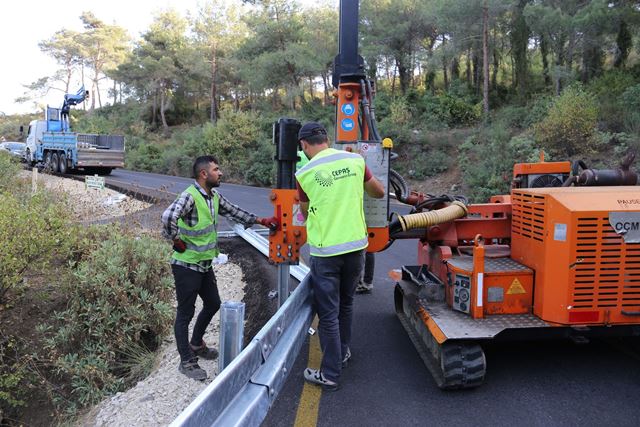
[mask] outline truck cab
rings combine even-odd
[[[25,154],[26,160],[28,164],[34,166],[37,160],[36,155],[38,146],[42,143],[42,138],[43,134],[47,129],[47,122],[43,120],[32,120],[29,124],[26,140],[26,150]]]

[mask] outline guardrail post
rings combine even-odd
[[[244,334],[244,325],[245,303],[234,301],[226,301],[222,303],[220,314],[220,343],[219,366],[219,373],[242,351],[242,347]]]
[[[278,264],[277,268],[278,272],[278,307],[282,307],[282,306],[289,296],[289,284],[290,266],[287,262],[282,264]]]

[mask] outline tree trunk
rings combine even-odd
[[[449,89],[448,69],[446,55],[445,50],[446,52],[445,44],[446,46],[446,36],[444,33],[442,37],[443,55],[443,76],[445,91],[448,91]]]
[[[525,98],[529,71],[529,66],[527,53],[530,30],[523,15],[523,11],[529,0],[519,0],[517,7],[515,11],[512,26],[511,39],[511,43],[513,54],[513,59],[515,63],[515,77],[514,82],[517,89],[518,97],[522,100]]]
[[[468,85],[471,86],[472,84],[472,52],[471,48],[467,48],[466,63],[466,80]]]
[[[487,0],[485,0],[483,7],[483,76],[483,106],[484,118],[486,122],[488,120],[489,108],[489,64],[488,41],[488,9]]]
[[[616,39],[616,50],[614,58],[614,67],[624,69],[625,67],[629,52],[633,44],[632,34],[629,31],[628,26],[625,20],[620,21],[620,25]]]
[[[460,76],[459,58],[455,55],[452,59],[451,64],[451,80],[458,80]]]
[[[217,88],[217,50],[215,41],[212,45],[211,56],[212,54],[211,65],[211,74],[210,97],[210,119],[211,123],[215,124],[218,118]]]
[[[497,80],[500,64],[500,60],[498,51],[497,46],[497,35],[494,30],[493,46],[492,53],[493,64],[493,68],[491,76],[491,86],[495,91],[497,88]]]
[[[152,127],[155,129],[157,126],[157,118],[156,120],[157,115],[157,111],[158,93],[157,88],[154,92],[152,108]]]
[[[113,105],[116,105],[117,99],[117,94],[118,96],[117,89],[117,83],[115,79],[113,81]]]
[[[313,76],[309,76],[310,92],[310,96],[312,103],[314,99],[314,85]]]
[[[329,104],[329,91],[328,80],[328,76],[326,72],[322,72],[321,75],[323,83],[324,93],[324,100],[323,105],[325,105],[325,106]]]
[[[397,66],[395,64],[394,66],[391,79],[392,84],[391,89],[391,90],[392,95],[395,95],[396,79],[396,70]]]
[[[404,95],[409,87],[409,74],[407,66],[404,61],[404,58],[396,58],[396,63],[398,71],[399,76],[401,93]]]
[[[100,92],[99,83],[98,73],[96,72],[93,77],[94,85],[98,102],[99,109],[100,108],[102,107],[101,100],[101,96]]]
[[[160,94],[160,113],[162,121],[164,135],[168,135],[169,131],[169,128],[167,123],[165,114],[166,102],[166,97],[164,88],[162,88]]]
[[[473,86],[477,95],[481,93],[481,84],[480,82],[482,70],[481,71],[480,60],[479,48],[476,42],[473,51],[472,56],[473,78]]]
[[[542,58],[543,72],[545,86],[547,87],[551,86],[551,80],[549,71],[548,52],[548,45],[546,40],[546,36],[542,35],[540,37],[540,49]]]

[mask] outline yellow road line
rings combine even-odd
[[[294,425],[296,427],[315,427],[317,424],[320,400],[322,393],[322,388],[316,385],[313,385],[305,381],[301,395]],[[315,369],[319,369],[321,364],[322,356],[318,335],[318,332],[310,337],[308,363],[308,367]],[[312,323],[312,327],[317,330],[318,319],[316,315]]]

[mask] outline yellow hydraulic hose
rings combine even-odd
[[[448,206],[437,210],[400,216],[398,218],[403,231],[419,228],[423,228],[447,222],[466,216],[468,212],[468,210],[464,203],[458,201],[454,201]]]

